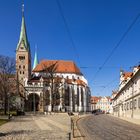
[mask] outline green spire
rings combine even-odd
[[[34,61],[33,65],[33,69],[37,66],[38,62],[37,50],[37,46],[36,45],[35,52]]]
[[[17,46],[17,50],[22,42],[23,43],[25,48],[25,49],[30,50],[30,46],[28,40],[26,30],[25,20],[24,15],[24,3],[22,6],[22,19],[21,28],[19,41]]]

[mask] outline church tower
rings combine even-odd
[[[22,5],[22,19],[21,28],[19,41],[17,45],[16,52],[16,73],[19,81],[23,86],[24,84],[24,78],[28,78],[29,79],[31,75],[31,58],[30,49],[30,45],[28,41],[26,29],[24,14],[24,5]]]

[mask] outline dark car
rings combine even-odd
[[[17,110],[17,116],[24,115],[25,115],[25,112],[21,110]]]
[[[71,112],[68,112],[69,117],[70,116],[75,115]]]

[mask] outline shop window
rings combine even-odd
[[[124,110],[126,110],[126,102],[124,105]]]
[[[127,102],[127,110],[129,110],[129,102]]]
[[[122,108],[122,112],[123,110],[123,103],[122,106],[121,105]]]
[[[133,103],[134,103],[133,106],[135,110],[137,107],[137,99],[135,99]]]
[[[138,99],[138,106],[140,109],[140,96]]]
[[[130,109],[132,109],[132,101],[130,101]]]

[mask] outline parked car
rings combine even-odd
[[[74,115],[73,112],[68,112],[69,117],[70,116]]]
[[[17,110],[17,116],[21,115],[25,115],[25,112],[21,110]]]

